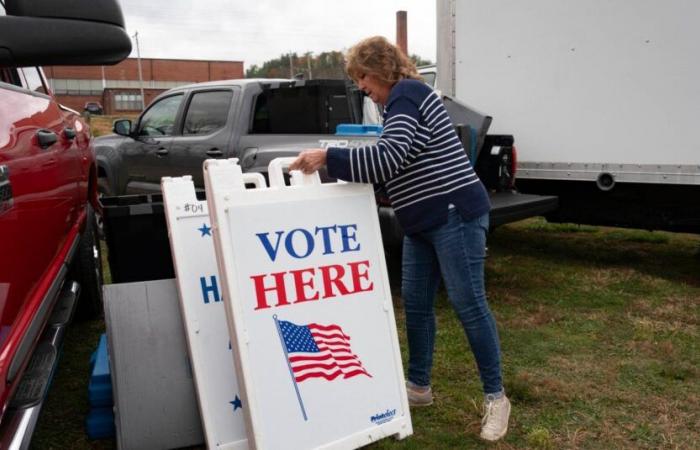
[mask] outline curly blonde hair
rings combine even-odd
[[[375,36],[364,39],[352,47],[348,52],[346,58],[346,71],[349,77],[355,81],[368,74],[372,75],[383,81],[393,85],[401,79],[413,79],[422,80],[416,69],[415,64],[396,46],[392,44],[385,38],[381,36]]]

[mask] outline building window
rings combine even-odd
[[[102,80],[76,79],[52,79],[51,83],[54,93],[60,95],[101,95],[102,93],[103,85]]]
[[[55,94],[67,94],[67,80],[63,79],[53,79],[52,82],[53,89]]]
[[[123,111],[128,110],[142,110],[142,98],[140,94],[128,93],[119,93],[114,95],[114,109]]]

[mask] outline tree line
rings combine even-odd
[[[337,51],[329,51],[315,55],[311,52],[307,52],[302,55],[295,53],[282,54],[277,58],[264,62],[261,66],[253,65],[247,69],[245,74],[246,78],[289,78],[298,77],[306,79],[345,79],[343,52]],[[417,66],[433,64],[431,61],[424,59],[414,53],[411,58]]]

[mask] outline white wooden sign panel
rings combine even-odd
[[[387,436],[407,437],[412,431],[392,302],[373,192],[370,186],[344,183],[320,184],[318,177],[292,172],[292,186],[283,186],[282,167],[290,162],[286,159],[272,161],[269,171],[271,185],[268,189],[242,190],[242,170],[234,161],[205,161],[205,180],[227,316],[236,352],[234,356],[246,407],[249,443],[252,447],[269,449],[356,448]]]
[[[163,177],[162,188],[182,314],[196,386],[201,417],[208,447],[215,449],[248,449],[243,414],[244,409],[231,355],[233,349],[226,324],[222,290],[217,267],[207,203],[197,200],[194,185],[190,176],[178,178]],[[246,175],[246,183],[264,184],[266,180],[259,174]]]

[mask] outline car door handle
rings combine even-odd
[[[44,129],[39,129],[36,134],[39,144],[42,149],[46,149],[58,141],[58,136],[52,131]]]
[[[168,155],[169,153],[168,149],[166,148],[160,148],[156,151],[156,155],[159,157],[163,157]]]
[[[206,152],[207,155],[213,157],[219,157],[223,156],[223,152],[220,150],[216,148],[212,148]]]
[[[63,129],[64,133],[64,136],[69,140],[71,140],[75,138],[76,137],[76,133],[74,129],[72,128],[67,127]]]

